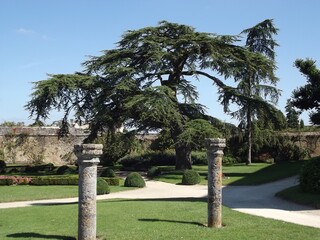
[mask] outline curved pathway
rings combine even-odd
[[[309,207],[296,204],[274,197],[275,193],[291,186],[297,185],[297,178],[289,178],[280,181],[256,186],[228,186],[223,188],[223,205],[238,211],[263,217],[275,219],[312,227],[320,228],[320,210],[315,210]],[[101,195],[97,197],[98,200],[119,198],[134,199],[152,199],[175,198],[207,198],[207,186],[199,185],[189,186],[177,185],[161,182],[151,181],[147,181],[145,188],[119,192],[106,195]],[[8,208],[23,207],[39,205],[50,205],[72,203],[76,203],[79,198],[68,198],[64,199],[58,199],[31,201],[0,203],[0,209]]]

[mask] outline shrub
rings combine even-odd
[[[44,185],[78,185],[78,178],[76,177],[36,177],[38,178],[33,178],[31,182],[32,185],[39,185],[37,186]]]
[[[223,166],[230,166],[238,162],[236,158],[232,156],[228,155],[227,156],[223,156],[222,162]]]
[[[0,185],[27,185],[31,182],[31,178],[29,177],[13,176],[0,176]]]
[[[126,156],[121,159],[120,159],[119,163],[125,168],[123,169],[138,170],[146,170],[152,166],[160,166],[164,165],[168,166],[169,165],[174,166],[175,164],[175,154],[172,152],[146,152],[148,153],[138,154],[131,154]]]
[[[116,177],[108,178],[110,177],[102,177],[108,184],[110,186],[119,186],[120,184],[120,179]]]
[[[152,167],[148,170],[147,175],[149,178],[154,178],[152,177],[159,176],[161,173],[161,171],[159,167],[153,166],[155,167]]]
[[[128,175],[125,180],[124,186],[127,187],[138,187],[140,188],[145,187],[145,182],[144,180],[140,174],[136,172],[133,172],[129,174]]]
[[[301,171],[299,180],[302,191],[310,193],[320,193],[320,157],[312,159],[307,162],[306,162]]]
[[[76,171],[70,167],[66,165],[65,165],[58,167],[56,174],[57,173],[59,175],[72,174],[76,173]]]
[[[195,165],[208,165],[207,155],[206,152],[202,151],[193,151],[191,154],[192,163]]]
[[[6,186],[13,185],[13,180],[11,179],[4,178],[0,178],[0,186]]]
[[[97,195],[109,194],[110,193],[110,189],[108,183],[102,178],[98,177],[97,180]]]
[[[185,185],[194,185],[200,183],[200,176],[198,172],[194,170],[191,169],[189,170],[184,171],[184,173],[182,179],[182,184]]]
[[[101,174],[101,177],[115,177],[116,175],[114,171],[112,171],[114,170],[110,168],[106,168],[106,170],[105,168]]]
[[[55,166],[51,163],[47,163],[49,164],[36,165],[30,166],[26,166],[24,170],[26,171],[24,172],[31,173],[36,173],[40,171],[43,171],[48,172],[53,171],[54,167]]]
[[[4,160],[0,160],[0,173],[5,172],[6,164]]]

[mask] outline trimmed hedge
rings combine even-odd
[[[0,179],[0,186],[8,186],[13,185],[13,180],[11,179]]]
[[[124,169],[133,170],[146,170],[150,168],[152,166],[174,166],[175,164],[175,154],[172,152],[146,152],[148,153],[140,154],[131,154],[124,157],[119,160],[119,163],[122,164],[122,165]]]
[[[97,195],[101,195],[108,194],[110,193],[110,189],[108,184],[103,178],[99,177],[97,179]]]
[[[114,170],[110,168],[106,168],[106,170],[105,168],[101,174],[101,177],[115,177],[116,175],[114,171],[112,171]]]
[[[65,177],[36,177],[38,178],[33,178],[30,184],[33,185],[39,185],[37,186],[44,185],[78,185],[78,178],[72,177],[73,178]]]
[[[189,170],[185,170],[182,178],[182,184],[185,185],[194,185],[200,183],[201,180],[200,177],[199,173],[196,171],[191,169]]]
[[[140,174],[136,172],[132,172],[130,173],[129,173],[125,180],[124,186],[127,187],[137,187],[142,188],[146,186],[144,185],[146,185],[144,180]]]
[[[33,185],[78,185],[78,176],[74,177],[73,176],[71,177],[37,177],[33,178],[30,184]],[[101,177],[102,179],[106,181],[108,185],[113,186],[119,186],[120,184],[120,179],[118,178],[111,178]]]
[[[306,162],[302,168],[301,171],[299,180],[302,191],[309,193],[320,193],[320,157],[318,157],[313,159]]]
[[[100,177],[103,179],[109,184],[107,185],[114,186],[119,186],[120,184],[120,178],[114,177]]]
[[[155,167],[152,167],[148,170],[147,175],[149,178],[152,178],[160,175],[161,173],[161,171],[159,167],[153,166]]]
[[[56,173],[59,175],[74,174],[76,173],[76,170],[66,165],[62,165],[64,166],[60,166],[57,170]]]

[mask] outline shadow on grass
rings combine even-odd
[[[276,181],[279,180],[297,175],[299,172],[301,168],[304,163],[304,161],[294,161],[288,162],[290,161],[286,162],[282,162],[276,163],[259,170],[252,173],[242,173],[234,172],[230,173],[226,172],[225,175],[227,177],[242,177],[242,178],[231,183],[228,185],[258,185]],[[247,166],[243,166],[244,168]]]
[[[207,227],[203,224],[198,222],[184,221],[169,220],[159,219],[147,219],[143,218],[145,219],[138,219],[139,221],[148,222],[163,222],[174,223],[185,224],[189,224],[198,226],[203,227]]]
[[[184,198],[158,198],[140,199],[109,199],[103,203],[112,202],[148,202],[152,201],[169,202],[207,202],[207,197],[200,198],[198,197],[188,197]],[[99,202],[102,203],[104,202]]]
[[[77,238],[68,236],[50,235],[43,234],[31,232],[26,232],[24,233],[16,233],[7,235],[7,237],[12,238],[30,238],[34,239],[38,238],[43,239],[47,239],[64,240],[77,240],[75,239]]]
[[[66,203],[60,202],[62,203],[57,202],[39,203],[33,203],[30,205],[35,206],[54,206],[67,205],[71,205],[78,204],[78,202],[76,201],[72,202],[64,202]]]

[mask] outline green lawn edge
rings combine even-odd
[[[277,195],[274,195],[285,200],[312,207],[318,209],[320,209],[320,194],[313,193],[309,193],[303,192],[300,188],[300,186],[295,186],[288,188],[281,191],[275,194]]]

